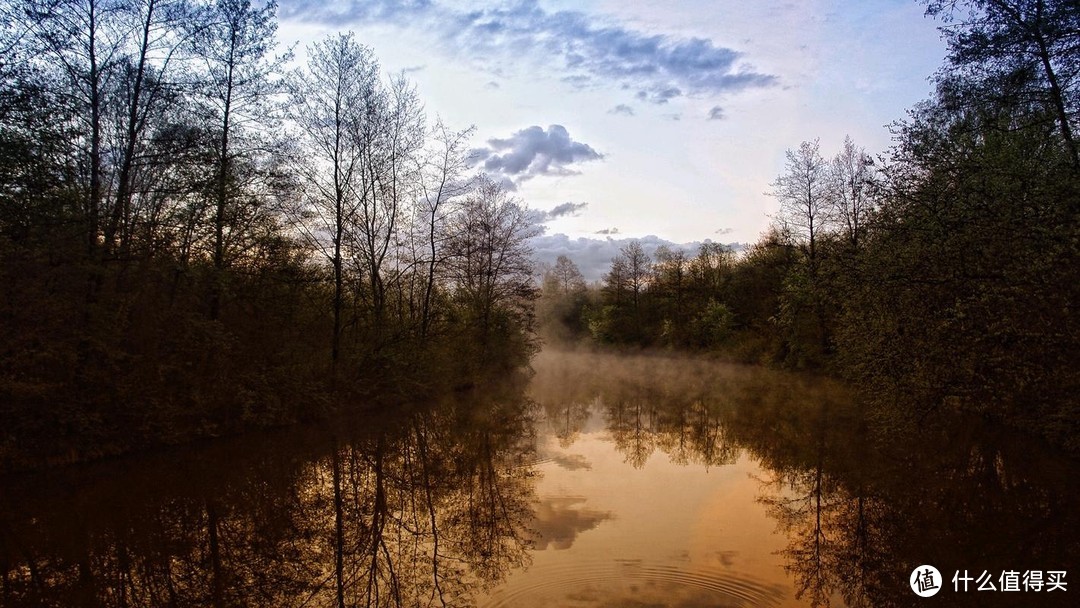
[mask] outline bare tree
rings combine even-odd
[[[482,178],[477,190],[465,200],[461,211],[452,219],[451,238],[453,257],[452,277],[459,295],[483,336],[489,334],[496,312],[517,316],[524,314],[536,291],[532,278],[533,268],[528,240],[540,233],[533,217],[517,199],[510,197],[501,185],[487,178]]]
[[[355,235],[357,251],[356,263],[361,276],[366,279],[373,327],[380,334],[384,327],[388,287],[401,279],[400,275],[387,272],[388,262],[402,233],[405,203],[415,196],[415,156],[422,147],[424,140],[424,120],[423,109],[414,87],[402,76],[397,76],[381,88],[379,93],[368,100],[354,135],[359,143],[362,155],[359,201],[356,216],[358,230]]]
[[[186,24],[189,33],[197,33],[202,22],[194,8],[185,0],[137,0],[131,4],[125,15],[128,29],[133,33],[130,49],[119,62],[114,109],[118,142],[116,177],[116,193],[109,216],[105,218],[103,243],[106,249],[118,248],[124,254],[130,249],[134,220],[133,198],[139,171],[145,169],[155,121],[165,113],[164,105],[178,102],[175,68],[179,63]]]
[[[87,248],[91,254],[99,249],[102,207],[106,194],[104,137],[109,85],[116,75],[119,62],[123,56],[125,37],[124,18],[127,7],[117,0],[26,0],[23,11],[33,45],[47,61],[53,62],[65,82],[64,86],[77,106],[84,129],[85,170],[88,174],[87,195],[84,208]]]
[[[839,223],[852,250],[858,250],[860,237],[865,230],[865,225],[872,208],[872,201],[868,192],[872,161],[862,147],[857,147],[849,136],[844,139],[843,147],[831,163],[832,195],[829,200],[832,204],[831,216]]]
[[[467,167],[465,146],[474,129],[470,128],[462,131],[451,131],[440,121],[435,124],[432,135],[437,147],[421,160],[417,173],[419,180],[419,203],[423,234],[421,238],[426,249],[423,254],[425,270],[423,279],[420,329],[421,337],[426,337],[430,331],[432,320],[432,301],[439,271],[445,257],[443,251],[446,238],[445,224],[450,212],[448,204],[468,191],[471,186],[471,180],[463,177]]]
[[[267,152],[267,128],[273,124],[272,101],[283,91],[278,77],[290,55],[272,56],[276,41],[276,3],[271,1],[260,8],[252,7],[250,0],[217,0],[207,17],[208,26],[199,25],[197,34],[190,37],[190,50],[202,65],[201,109],[216,141],[214,148],[212,201],[213,207],[211,246],[213,267],[219,274],[230,265],[230,245],[238,236],[233,229],[253,209],[242,209],[245,198],[245,171],[259,164],[259,156]],[[211,294],[210,317],[217,318],[222,297],[219,275]]]
[[[555,266],[551,269],[550,274],[555,281],[562,294],[570,294],[584,291],[586,287],[585,280],[576,264],[568,257],[564,255],[558,255]]]
[[[630,293],[634,312],[636,319],[640,314],[640,301],[649,281],[651,266],[651,261],[639,242],[634,240],[621,249],[621,256],[625,262],[627,287]]]
[[[694,283],[704,290],[704,297],[715,297],[721,290],[725,274],[730,272],[735,263],[735,254],[731,248],[720,243],[706,242],[699,247],[698,255],[689,262],[689,272]]]
[[[345,248],[355,240],[355,223],[363,194],[361,175],[365,158],[364,142],[356,138],[367,109],[379,94],[378,65],[370,49],[357,43],[351,33],[332,36],[311,46],[306,71],[296,71],[289,80],[290,102],[287,116],[300,132],[304,144],[301,150],[303,157],[297,164],[302,174],[304,194],[299,225],[311,244],[325,256],[333,270],[333,330],[330,359],[336,364],[340,356],[345,283]]]
[[[818,238],[826,227],[830,215],[832,191],[827,163],[820,154],[819,143],[817,139],[810,142],[803,142],[797,150],[787,150],[785,170],[772,184],[773,190],[769,193],[779,201],[780,207],[777,219],[793,233],[805,239],[806,252],[812,266],[816,263]]]

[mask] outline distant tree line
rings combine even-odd
[[[587,289],[569,258],[548,271],[539,308],[549,339],[580,339],[621,346],[690,348],[722,352],[739,359],[803,368],[823,368],[845,376],[891,407],[919,411],[946,404],[966,407],[1037,430],[1077,449],[1080,414],[1080,314],[1080,169],[1075,132],[1080,105],[1080,7],[1074,2],[1035,0],[928,1],[928,14],[941,18],[950,53],[935,79],[937,92],[894,125],[894,148],[875,160],[848,138],[834,157],[824,156],[816,139],[787,152],[785,171],[773,182],[771,193],[781,204],[772,229],[740,256],[717,244],[705,244],[695,257],[661,248],[651,260],[635,242],[623,249],[598,289]]]
[[[429,389],[451,376],[476,372],[489,363],[517,367],[531,353],[532,272],[527,241],[537,230],[522,204],[486,178],[469,175],[464,156],[469,134],[428,119],[415,88],[405,78],[385,76],[372,52],[349,35],[336,35],[309,47],[306,65],[290,70],[291,53],[276,55],[276,4],[233,0],[11,0],[0,12],[0,467],[113,453],[139,446],[317,417],[377,393],[386,400]]]

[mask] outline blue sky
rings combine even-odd
[[[846,134],[872,153],[884,152],[891,142],[887,125],[931,92],[927,79],[943,61],[944,46],[933,23],[915,0],[878,0],[857,2],[765,1],[574,2],[530,0],[504,3],[433,0],[353,0],[329,3],[310,0],[281,0],[281,42],[302,47],[333,32],[350,30],[375,52],[386,72],[406,71],[416,85],[429,113],[453,127],[477,127],[472,146],[475,165],[511,185],[530,207],[545,212],[547,235],[537,249],[554,251],[562,245],[605,261],[624,239],[656,236],[655,242],[753,242],[766,227],[777,203],[764,193],[783,166],[785,150],[819,137],[823,154],[834,154]]]

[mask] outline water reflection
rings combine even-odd
[[[528,561],[526,524],[532,519],[531,470],[519,465],[531,457],[531,426],[520,390],[446,403],[386,422],[384,428],[292,433],[208,448],[179,451],[125,468],[123,462],[12,480],[4,487],[0,524],[0,564],[3,606],[439,606],[468,604],[474,593],[496,583]]]
[[[836,593],[850,606],[899,606],[925,601],[911,594],[906,580],[914,567],[928,562],[945,574],[944,600],[950,605],[1076,605],[1068,594],[993,592],[954,593],[951,578],[955,571],[988,572],[996,582],[1004,571],[1067,570],[1080,562],[1080,503],[1075,482],[1076,463],[1041,448],[1036,441],[974,419],[932,416],[905,426],[883,425],[846,398],[806,390],[762,403],[754,409],[743,408],[729,426],[739,442],[759,459],[768,473],[762,481],[762,500],[789,541],[782,555],[795,580],[797,592],[815,605],[824,605]]]
[[[566,414],[591,409],[600,413],[610,442],[630,468],[647,470],[659,467],[657,452],[671,465],[740,468],[745,457],[754,462],[755,502],[772,522],[783,544],[773,552],[789,579],[787,592],[769,601],[789,605],[907,606],[927,601],[910,592],[907,579],[915,565],[932,563],[947,577],[940,598],[950,605],[1076,605],[1070,593],[979,591],[953,592],[952,574],[966,569],[973,578],[987,570],[1000,590],[999,576],[1005,571],[1070,570],[1080,563],[1080,500],[1075,482],[1077,463],[1041,447],[1037,441],[977,420],[937,414],[905,424],[866,410],[840,385],[817,379],[699,361],[645,356],[616,359],[598,355],[550,353],[539,361],[532,390],[562,448],[570,448],[586,431],[588,416]],[[746,504],[727,504],[725,509],[750,509]],[[745,557],[746,547],[729,555]],[[656,605],[675,605],[671,599]]]
[[[810,606],[1005,605],[1068,606],[1080,589],[1056,592],[952,592],[952,572],[988,573],[1064,570],[1077,577],[1080,529],[1075,462],[1042,449],[1037,443],[984,423],[936,414],[904,424],[862,409],[841,386],[823,380],[690,359],[543,353],[528,389],[516,382],[455,395],[438,404],[326,430],[296,431],[6,480],[0,492],[0,606]],[[906,580],[914,566],[929,563],[947,576],[938,598],[925,601],[911,593]]]

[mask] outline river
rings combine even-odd
[[[623,356],[545,351],[535,359],[531,376],[449,393],[436,403],[417,404],[324,426],[288,429],[0,479],[0,601],[3,606],[518,606],[643,607],[996,605],[1075,606],[1080,592],[1080,498],[1077,461],[992,423],[935,410],[908,416],[886,415],[861,403],[844,385],[825,379],[686,357],[651,355]],[[922,565],[933,565],[941,575],[925,585],[937,595],[924,600],[913,591],[912,577]]]

